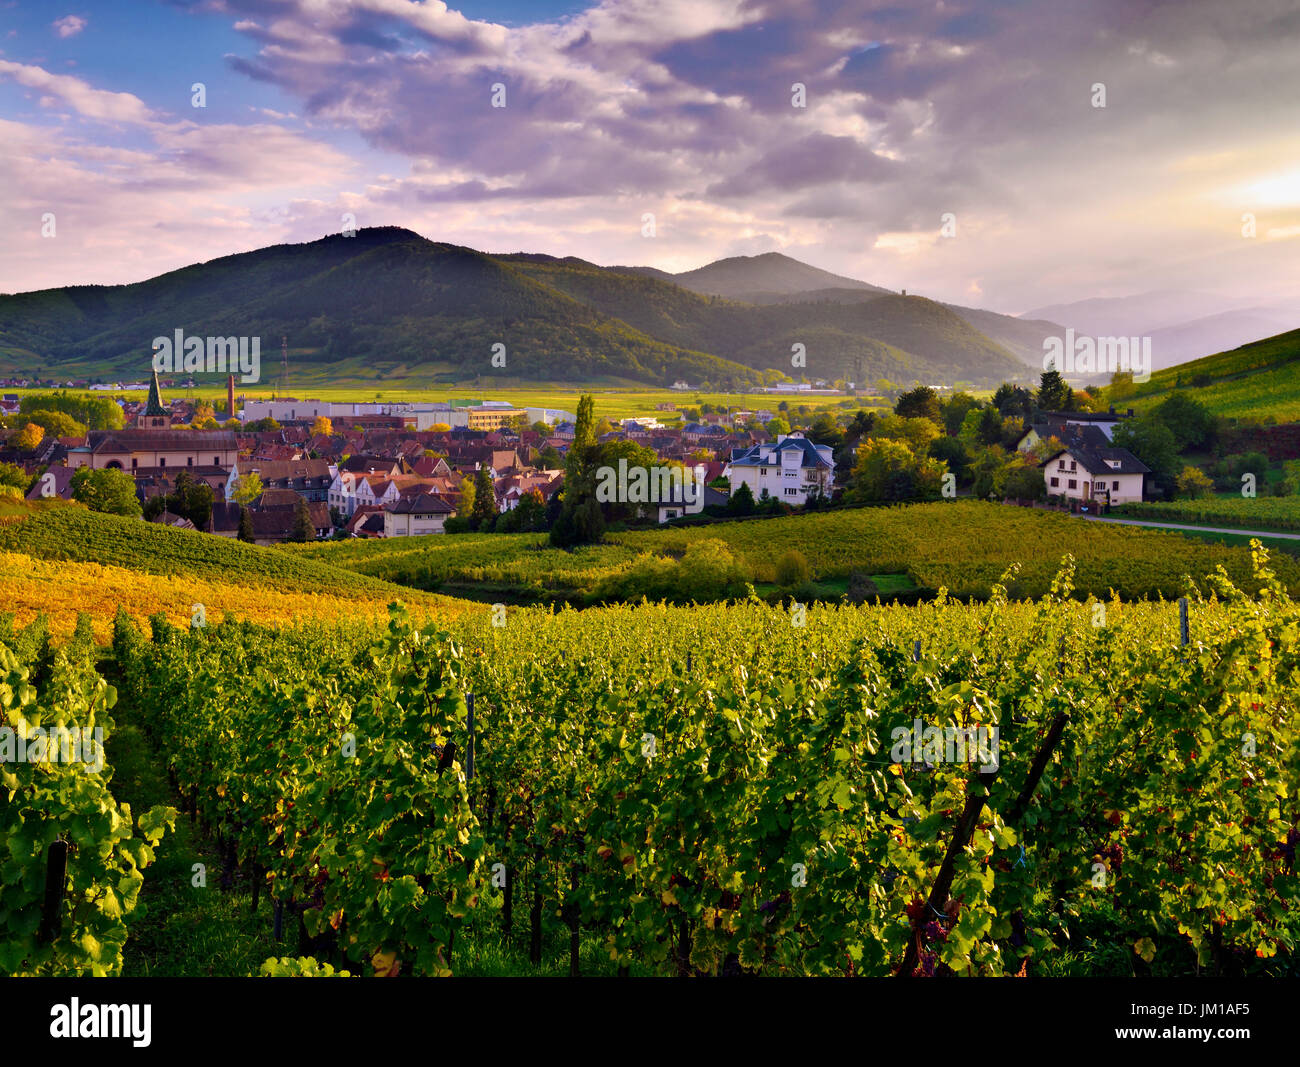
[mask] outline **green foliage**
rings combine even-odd
[[[784,588],[791,588],[810,580],[812,572],[807,559],[801,551],[791,548],[779,560],[776,567],[776,582]]]
[[[73,473],[70,485],[73,498],[95,512],[132,517],[141,515],[141,506],[137,497],[134,480],[127,472],[114,469],[93,470],[87,467],[80,467]]]
[[[849,494],[851,499],[868,502],[914,500],[937,496],[945,469],[943,463],[925,456],[917,456],[902,441],[874,437],[863,442],[859,448],[853,474],[853,484]]]
[[[110,398],[65,390],[50,393],[32,393],[23,396],[20,401],[20,412],[34,416],[38,412],[59,412],[68,416],[78,424],[97,430],[121,429],[124,425],[124,415],[120,406]],[[42,293],[22,294],[19,298],[37,299]],[[0,329],[0,339],[4,335]]]
[[[1176,481],[1183,465],[1179,457],[1177,442],[1172,432],[1162,421],[1148,414],[1117,422],[1112,434],[1112,445],[1129,451],[1151,469],[1152,473],[1145,478],[1148,493],[1154,490],[1167,498],[1176,490]]]
[[[0,746],[15,745],[0,764],[0,976],[107,976],[120,974],[129,913],[135,910],[145,869],[154,859],[154,847],[176,818],[175,808],[155,807],[135,820],[129,807],[116,801],[109,788],[112,772],[105,762],[103,744],[115,729],[110,714],[118,695],[94,670],[95,648],[79,621],[77,633],[62,649],[51,651],[44,631],[34,643],[12,633],[0,646],[0,723],[7,735]],[[65,879],[58,892],[57,933],[42,922],[47,859],[51,846],[67,848]],[[27,738],[26,760],[17,758],[16,738]],[[65,743],[57,728],[81,731]]]
[[[926,418],[940,423],[940,403],[938,395],[934,389],[928,386],[921,385],[900,395],[895,404],[894,411],[898,416],[906,418]]]

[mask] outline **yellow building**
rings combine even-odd
[[[472,407],[467,409],[467,428],[474,430],[496,430],[517,419],[521,416],[527,416],[525,412],[517,409],[496,407]]]

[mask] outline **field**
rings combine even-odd
[[[595,395],[598,416],[613,420],[638,416],[653,416],[670,423],[680,417],[674,412],[657,412],[656,405],[668,401],[682,407],[699,407],[703,402],[719,407],[775,411],[784,399],[793,407],[806,406],[817,410],[832,409],[851,401],[853,410],[887,407],[880,397],[816,396],[801,398],[793,395],[761,393],[726,393],[651,389],[628,383],[586,385],[573,389],[516,382],[507,384],[497,380],[444,385],[428,385],[413,381],[386,378],[373,381],[349,381],[330,376],[327,384],[291,383],[286,395],[300,398],[339,402],[439,402],[466,398],[507,401],[521,407],[546,407],[575,412],[581,394]],[[219,410],[224,410],[226,390],[208,382],[189,391],[163,388],[165,400],[181,395],[210,400]],[[236,386],[236,397],[268,399],[278,394],[272,382],[254,386]],[[93,395],[145,397],[145,390],[123,390],[110,392],[97,392]],[[17,393],[50,391],[13,389]]]
[[[0,520],[0,588],[5,593],[0,610],[11,612],[21,625],[42,613],[49,616],[52,633],[70,634],[81,611],[90,615],[96,638],[106,643],[113,614],[120,603],[137,621],[159,612],[172,621],[188,623],[199,603],[215,622],[223,614],[265,622],[289,622],[303,618],[380,617],[393,599],[402,598],[418,610],[449,614],[482,609],[469,603],[393,587],[384,582],[270,549],[126,518],[93,513],[72,505],[14,505]]]
[[[1299,762],[1294,680],[1300,669],[1300,614],[1264,570],[1257,599],[1223,587],[1190,605],[1190,642],[1181,647],[1174,605],[1072,602],[1069,567],[1042,601],[859,608],[814,606],[804,618],[765,604],[620,607],[554,614],[532,608],[420,627],[397,609],[385,629],[235,625],[178,628],[156,618],[148,638],[124,615],[114,622],[113,695],[95,675],[85,623],[63,653],[36,634],[0,632],[0,662],[29,683],[0,689],[5,716],[105,725],[115,759],[118,724],[147,749],[159,802],[140,818],[79,764],[17,764],[4,781],[17,800],[0,814],[27,813],[4,839],[0,879],[7,907],[0,973],[158,973],[151,952],[189,926],[198,931],[163,973],[248,974],[265,966],[274,973],[446,974],[1063,975],[1275,975],[1295,973]],[[69,866],[61,936],[42,946],[40,884],[49,829],[90,810],[116,814],[84,825]],[[193,848],[211,860],[209,889],[188,889]],[[167,900],[169,932],[137,902]],[[147,794],[138,765],[121,789]],[[177,834],[178,808],[196,820]]]
[[[1250,551],[1190,540],[1177,533],[1084,522],[1061,514],[965,500],[897,507],[852,509],[696,527],[608,534],[608,543],[568,552],[547,547],[545,535],[432,535],[420,538],[358,541],[285,547],[284,552],[401,584],[429,590],[482,583],[492,589],[539,597],[549,594],[594,598],[604,587],[620,600],[620,580],[629,578],[635,600],[635,572],[659,559],[681,561],[680,600],[719,599],[705,575],[693,576],[683,556],[703,542],[720,542],[738,563],[743,579],[755,584],[773,582],[777,562],[791,548],[805,554],[816,580],[839,579],[856,572],[871,575],[906,574],[916,586],[964,597],[985,597],[1013,563],[1021,566],[1008,585],[1013,597],[1034,597],[1046,592],[1065,554],[1077,561],[1076,586],[1081,592],[1107,596],[1112,589],[1129,600],[1150,596],[1177,597],[1185,591],[1184,575],[1209,573],[1222,563],[1234,580],[1250,585]],[[1275,567],[1289,588],[1300,591],[1300,566],[1291,558],[1279,558]]]
[[[1195,525],[1207,525],[1254,530],[1273,530],[1300,532],[1300,497],[1264,497],[1246,498],[1233,494],[1186,500],[1123,505],[1113,510],[1116,516]]]

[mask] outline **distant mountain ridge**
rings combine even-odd
[[[273,378],[281,336],[288,338],[293,368],[317,380],[333,373],[452,380],[498,376],[553,381],[621,381],[668,385],[678,379],[735,388],[761,384],[774,371],[808,379],[991,384],[1027,375],[1023,333],[1036,327],[993,313],[957,308],[832,274],[777,253],[721,260],[678,277],[651,268],[603,267],[575,257],[558,258],[538,253],[492,254],[426,239],[400,227],[381,227],[222,257],[128,285],[67,287],[0,297],[0,370],[63,377],[137,377],[149,367],[151,339],[182,328],[188,336],[261,336],[264,382]],[[751,303],[700,290],[704,287],[773,298]],[[980,314],[996,339],[970,324]],[[503,369],[491,363],[494,351],[505,357]],[[803,367],[791,357],[801,350],[807,357]]]

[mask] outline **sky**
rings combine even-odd
[[[1300,5],[1289,0],[610,0],[597,4],[551,0],[124,0],[0,2],[0,292],[135,281],[223,255],[333,234],[348,226],[402,225],[429,238],[496,252],[528,251],[681,272],[727,256],[777,251],[840,274],[949,301],[1014,313],[1052,303],[1175,288],[1266,304],[1300,300]]]

